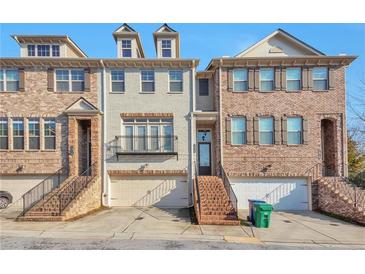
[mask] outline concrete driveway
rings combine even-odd
[[[233,226],[195,225],[191,223],[188,209],[163,209],[151,207],[149,208],[115,208],[103,210],[87,217],[71,222],[16,222],[12,219],[0,218],[0,235],[5,236],[56,239],[104,239],[143,240],[206,241],[261,245],[295,245],[301,248],[307,246],[311,248],[332,247],[360,248],[365,249],[365,228],[363,227],[343,222],[333,218],[314,212],[273,212],[271,228],[265,229],[258,229],[243,221],[241,226]],[[241,218],[246,220],[247,212],[243,211],[239,213]]]

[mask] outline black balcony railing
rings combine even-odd
[[[159,155],[177,155],[178,147],[178,140],[177,136],[116,136],[115,141],[114,147],[116,155],[142,155],[146,154]]]

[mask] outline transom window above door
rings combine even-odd
[[[198,130],[197,137],[197,141],[200,142],[211,142],[211,131],[209,130]]]

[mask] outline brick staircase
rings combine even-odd
[[[101,177],[95,172],[95,164],[82,174],[78,176],[70,176],[57,187],[50,192],[28,209],[24,211],[17,219],[19,221],[62,221],[78,217],[98,208],[101,206]]]
[[[361,224],[365,225],[365,189],[349,184],[346,178],[342,177],[320,177],[316,182],[318,190],[317,205],[319,210],[320,210],[350,219]]]
[[[195,180],[196,194],[199,198],[198,204],[196,205],[198,214],[197,215],[198,223],[201,224],[224,225],[239,225],[239,222],[236,210],[235,210],[231,201],[224,186],[224,182],[220,177],[216,176],[197,176]]]

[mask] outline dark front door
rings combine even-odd
[[[211,144],[209,143],[200,143],[198,144],[199,168],[199,175],[211,175]]]

